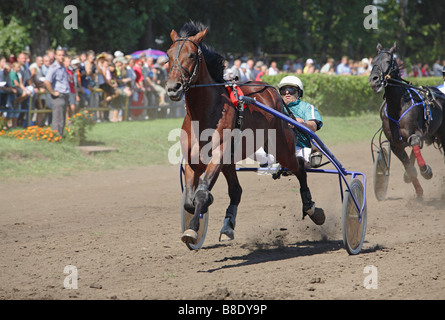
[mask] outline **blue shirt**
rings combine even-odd
[[[339,74],[351,74],[351,70],[346,64],[340,63],[337,67],[336,73]]]
[[[307,121],[312,120],[317,123],[317,131],[321,128],[323,124],[321,116],[316,108],[312,105],[306,102],[304,102],[299,99],[294,102],[289,103],[288,106],[292,113],[296,118],[301,118]],[[311,137],[307,134],[303,132],[297,130],[296,133],[297,138],[296,145],[298,147],[302,147],[311,148]]]
[[[56,60],[49,68],[46,75],[45,80],[50,82],[53,88],[53,90],[63,94],[67,94],[71,91],[70,90],[68,79],[68,75],[66,70],[64,66],[61,66]]]

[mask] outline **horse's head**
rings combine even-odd
[[[169,58],[169,67],[167,84],[166,86],[167,92],[171,100],[178,101],[182,98],[184,94],[197,79],[202,58],[202,52],[200,46],[201,42],[207,33],[207,29],[205,29],[193,36],[187,37],[180,37],[176,31],[172,30],[170,36],[173,42],[172,46],[168,49],[167,54]]]
[[[379,93],[386,84],[386,77],[391,75],[394,71],[398,70],[398,67],[394,57],[394,53],[396,49],[396,42],[390,50],[382,49],[380,42],[377,46],[377,51],[378,55],[373,59],[372,66],[373,66],[368,80],[371,87],[375,93]]]

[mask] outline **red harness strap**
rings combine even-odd
[[[239,101],[238,99],[239,97],[244,95],[244,94],[240,88],[236,85],[230,86],[231,85],[227,85],[226,88],[228,90],[229,96],[231,100],[235,107],[238,107]],[[232,89],[232,88],[233,87],[235,88],[237,92],[237,96],[236,97]],[[244,104],[243,109],[247,107]]]

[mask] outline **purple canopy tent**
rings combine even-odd
[[[160,50],[151,49],[147,49],[145,50],[141,50],[134,52],[131,54],[130,54],[133,59],[137,59],[140,58],[141,54],[145,54],[146,57],[152,57],[153,59],[157,59],[162,56],[168,57],[166,56],[168,55],[164,52]]]

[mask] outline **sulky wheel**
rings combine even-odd
[[[364,207],[361,218],[351,194],[352,193],[359,207],[362,207],[364,196],[365,198],[363,184],[359,178],[353,178],[349,185],[350,190],[346,190],[343,202],[342,215],[342,224],[343,240],[346,250],[351,256],[359,253],[363,244],[366,230],[367,217],[366,202]]]
[[[205,239],[206,234],[208,225],[209,215],[209,210],[205,214],[201,214],[199,224],[199,228],[197,232],[198,238],[196,244],[186,243],[187,247],[191,250],[196,250],[200,249]],[[185,189],[182,196],[181,207],[180,206],[181,217],[181,231],[183,234],[185,230],[188,229],[189,224],[194,214],[189,213],[184,209],[185,197]]]
[[[388,187],[389,182],[390,162],[390,150],[388,146],[388,150],[382,147],[377,152],[377,157],[374,163],[374,192],[377,200],[382,201],[385,199]]]

